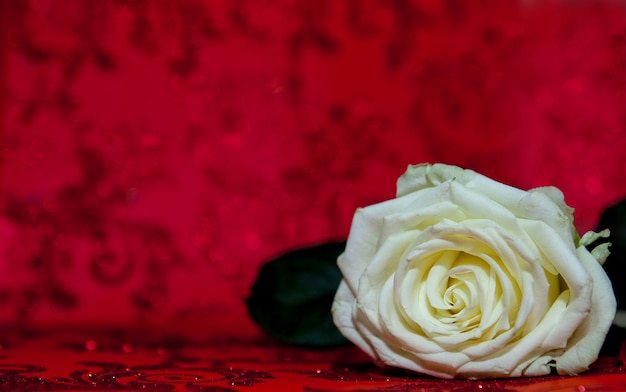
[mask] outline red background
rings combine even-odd
[[[575,209],[579,232],[593,228],[602,209],[626,195],[626,6],[618,2],[446,1],[235,1],[98,1],[7,0],[1,2],[0,155],[0,323],[20,326],[75,325],[140,325],[163,322],[224,324],[245,313],[243,302],[262,262],[293,248],[346,237],[355,208],[394,197],[396,179],[409,165],[427,161],[462,165],[523,189],[548,184],[559,186]]]

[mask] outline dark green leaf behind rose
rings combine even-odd
[[[246,304],[250,315],[265,332],[279,340],[290,344],[313,347],[328,347],[348,343],[333,323],[330,311],[336,290],[342,278],[341,273],[336,263],[338,257],[345,248],[345,242],[335,242],[289,252],[265,264],[261,269]]]
[[[607,228],[611,231],[609,239],[604,240],[612,243],[610,249],[611,253],[603,266],[612,284],[616,298],[618,310],[622,311],[626,310],[626,285],[624,285],[624,276],[626,276],[626,200],[623,200],[605,209],[602,213],[598,227],[594,230],[598,232]],[[620,350],[622,341],[626,340],[626,329],[612,325],[608,333],[601,351],[600,355],[618,356]]]

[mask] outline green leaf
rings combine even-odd
[[[335,242],[289,252],[265,264],[261,269],[246,304],[250,315],[265,332],[279,340],[290,344],[313,347],[326,347],[344,344],[348,342],[334,325],[331,315],[331,305],[342,276],[336,262],[338,257],[345,248],[345,242]]]

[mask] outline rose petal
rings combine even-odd
[[[565,204],[562,192],[556,188],[552,187],[542,187],[533,189],[527,192],[522,198],[519,203],[519,208],[515,210],[516,215],[520,218],[545,222],[549,226],[565,241],[574,245],[574,239],[578,237],[573,224],[573,210]]]
[[[353,318],[355,302],[355,297],[350,288],[345,281],[342,281],[339,286],[331,310],[334,323],[345,337],[372,357],[376,356],[374,351],[369,342],[364,339],[360,332],[357,331],[354,324]]]
[[[577,329],[568,342],[568,348],[557,360],[557,371],[561,374],[577,374],[587,369],[590,364],[595,361],[616,313],[616,302],[610,280],[600,265],[582,245],[577,250],[578,258],[591,276],[593,281],[593,289],[589,314]]]
[[[351,234],[348,239],[344,253],[338,257],[338,265],[343,275],[346,282],[354,293],[358,288],[358,279],[365,270],[376,251],[381,230],[380,223],[384,216],[403,210],[415,197],[410,195],[403,198],[391,200],[366,207],[357,210],[354,216],[350,231]]]
[[[489,196],[495,202],[507,207],[514,207],[526,192],[493,180],[474,171],[443,164],[423,164],[419,165],[410,165],[405,173],[398,179],[397,186],[397,196],[403,196],[422,189],[435,186],[451,179],[453,179],[468,188]]]

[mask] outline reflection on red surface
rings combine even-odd
[[[173,321],[186,325],[203,324],[222,317],[244,317],[244,299],[260,265],[267,259],[294,248],[346,237],[355,208],[393,197],[395,180],[409,164],[427,161],[462,165],[521,188],[551,184],[559,186],[575,209],[580,232],[594,227],[600,210],[626,195],[626,99],[626,8],[619,2],[381,1],[304,1],[292,0],[234,1],[85,1],[9,0],[0,2],[0,323],[24,329],[112,327],[119,332],[150,325],[159,330]],[[42,377],[41,387],[93,388],[87,372],[95,372],[97,379],[139,387],[171,376],[138,376],[137,366],[158,365],[153,374],[175,364],[132,340],[130,354],[104,348],[98,339],[93,351],[58,346],[70,341],[59,336],[16,340],[7,334],[2,344],[3,385],[10,389],[20,380]],[[432,380],[371,381],[355,384],[325,380],[283,369],[329,370],[338,357],[320,353],[319,362],[268,363],[241,359],[230,364],[205,346],[174,365],[186,370],[180,381],[199,370],[208,383],[166,383],[170,389],[229,390],[239,371],[223,370],[231,366],[272,374],[254,387],[276,389],[289,379],[310,390],[431,388]],[[547,379],[552,384],[515,385],[520,391],[568,388],[579,379]],[[206,331],[206,338],[221,336],[231,325],[219,323]],[[482,384],[449,384],[451,389],[474,390]],[[601,377],[623,383],[620,366],[614,375]],[[591,391],[596,376],[582,379]],[[133,369],[121,370],[102,363],[122,364]],[[258,350],[247,344],[229,349]],[[366,377],[384,377],[370,368]]]

